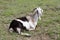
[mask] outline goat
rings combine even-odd
[[[35,14],[27,16],[26,16],[18,18],[17,18],[13,20],[12,21],[9,27],[9,31],[11,32],[14,31],[19,34],[23,35],[25,34],[21,32],[24,30],[27,30],[32,31],[30,30],[35,30],[38,20],[39,18],[41,21],[41,18],[43,10],[39,7],[34,9],[33,8],[33,13]],[[24,33],[26,34],[24,35],[30,35],[28,34]]]

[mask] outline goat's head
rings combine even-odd
[[[36,7],[33,11],[34,13],[38,13],[37,14],[40,20],[42,15],[43,9],[39,7],[37,9]]]

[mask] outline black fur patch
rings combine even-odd
[[[10,25],[9,30],[11,28],[15,31],[13,32],[17,32],[18,34],[17,28],[20,28],[22,30],[20,31],[27,30],[23,25],[21,22],[14,20],[13,20]],[[24,21],[26,21],[25,19]],[[22,21],[22,18],[21,19]]]
[[[25,17],[20,17],[22,18],[16,18],[22,20],[23,21],[27,21],[29,20]]]

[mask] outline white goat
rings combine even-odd
[[[28,31],[32,30],[36,30],[35,29],[39,18],[41,21],[41,18],[43,10],[39,7],[37,9],[36,7],[33,11],[34,14],[32,15],[19,18],[12,20],[11,24],[10,25],[9,30],[10,32],[13,31],[17,32],[19,34],[24,35],[28,35],[30,34],[22,33],[23,30],[30,30]]]

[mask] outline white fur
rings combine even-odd
[[[9,32],[12,33],[13,31],[12,27],[11,29],[10,27]]]
[[[15,20],[20,22],[24,25],[22,26],[25,26],[27,30],[34,30],[35,29],[35,25],[30,21],[29,22],[20,20],[21,19],[15,19]]]
[[[35,30],[35,22],[34,24],[31,20],[30,22],[29,20],[30,28],[29,30]]]
[[[21,29],[19,28],[17,28],[18,33],[20,34],[21,33]]]

